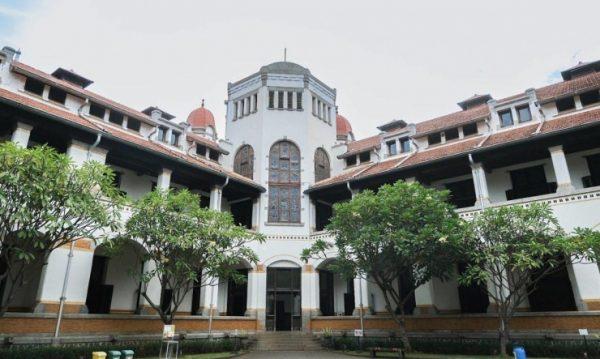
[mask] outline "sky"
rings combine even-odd
[[[60,66],[74,71],[96,82],[89,89],[137,109],[157,106],[177,116],[176,121],[181,121],[205,99],[206,105],[215,115],[219,134],[223,135],[227,85],[259,70],[260,66],[282,60],[285,47],[289,60],[309,68],[312,74],[337,90],[338,111],[349,119],[358,138],[377,133],[376,126],[397,119],[416,123],[458,110],[456,103],[475,94],[489,93],[497,99],[560,80],[559,71],[583,61],[600,59],[599,21],[600,2],[596,0],[546,1],[463,1],[307,0],[294,2],[277,0],[230,1],[68,0],[0,0],[0,45],[22,49],[22,62],[49,72]]]

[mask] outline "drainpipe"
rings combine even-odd
[[[63,282],[62,290],[60,300],[58,316],[54,335],[54,339],[58,338],[60,331],[60,326],[62,319],[66,297],[66,290],[67,290],[72,260],[74,253],[74,246],[75,242],[73,240],[70,245],[70,249],[69,251],[67,265]]]
[[[546,116],[543,111],[543,110],[538,101],[536,101],[535,104],[536,108],[538,109],[539,113],[541,116],[541,120],[539,125],[534,133],[534,135],[536,135],[540,133],[543,126],[546,120]]]
[[[102,138],[102,133],[97,133],[97,136],[95,141],[89,148],[87,154],[87,160],[89,161],[91,157],[91,151],[98,146]]]

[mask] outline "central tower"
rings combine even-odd
[[[261,68],[258,72],[236,82],[228,84],[226,136],[232,147],[229,165],[237,172],[254,180],[267,188],[267,192],[261,196],[256,206],[254,223],[257,230],[269,236],[307,236],[314,225],[314,215],[308,197],[302,194],[312,183],[330,176],[331,149],[336,142],[336,90],[314,77],[308,69],[291,62],[276,62]]]

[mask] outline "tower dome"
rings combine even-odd
[[[337,139],[340,140],[352,140],[355,138],[354,137],[351,125],[349,121],[343,116],[337,113],[336,118],[336,125]]]
[[[205,108],[203,99],[200,107],[194,110],[190,113],[187,119],[187,123],[190,124],[193,129],[198,128],[206,129],[211,128],[214,132],[215,126],[215,122],[214,117],[211,111]]]

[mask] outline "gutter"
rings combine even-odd
[[[222,173],[209,168],[201,167],[189,162],[183,160],[177,157],[170,157],[167,155],[131,142],[127,142],[100,129],[90,122],[90,126],[86,126],[66,120],[63,118],[29,106],[1,97],[0,98],[0,102],[22,109],[28,112],[43,116],[43,117],[50,118],[62,124],[92,133],[96,135],[102,134],[104,138],[108,138],[127,145],[141,150],[145,152],[149,152],[159,157],[201,170],[220,177],[228,177],[228,175]],[[257,189],[262,193],[266,192],[265,188],[257,184],[239,181],[240,183],[248,185],[250,187]],[[92,129],[91,126],[98,128],[96,130]]]

